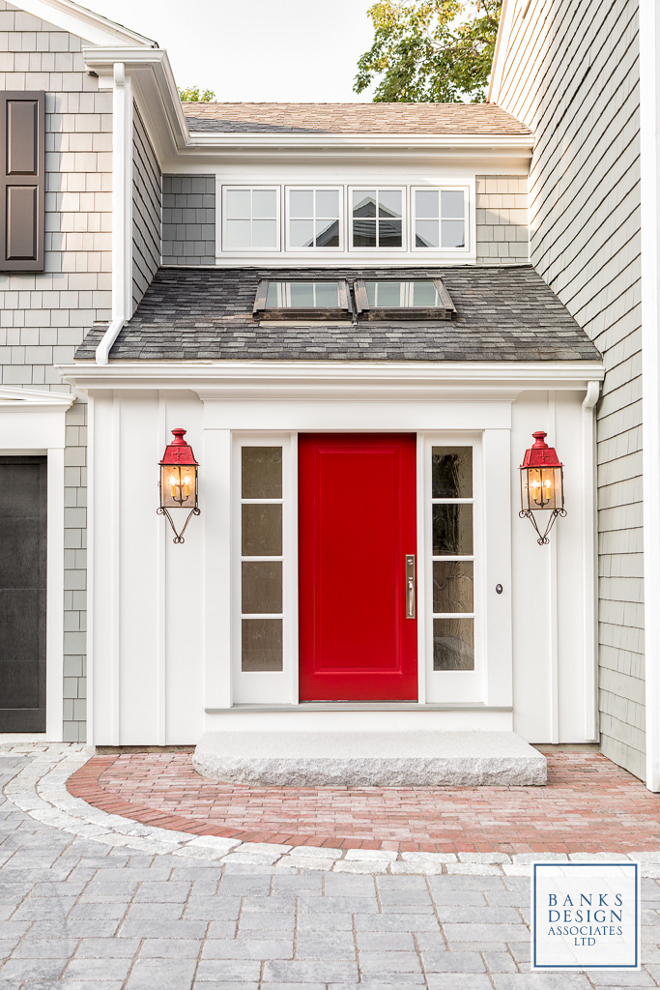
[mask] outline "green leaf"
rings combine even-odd
[[[203,91],[200,96],[200,89],[195,86],[194,87],[180,88],[178,90],[180,98],[182,102],[211,102],[215,100],[215,93],[211,90],[208,89]]]

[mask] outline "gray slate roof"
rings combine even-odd
[[[190,132],[243,133],[377,134],[465,135],[532,136],[529,128],[495,104],[382,103],[214,103],[188,102],[182,104]]]
[[[110,353],[110,360],[292,359],[319,360],[510,361],[600,360],[598,350],[531,266],[499,267],[462,266],[441,268],[359,269],[276,269],[160,268],[134,315],[120,333]],[[292,325],[257,323],[250,316],[259,279],[285,277],[321,278],[398,278],[442,277],[456,307],[457,320],[449,322],[378,322]],[[76,359],[92,359],[106,328],[93,328],[76,352]]]

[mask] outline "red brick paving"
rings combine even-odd
[[[68,791],[98,808],[147,824],[190,833],[237,838],[244,841],[289,843],[334,847],[439,852],[627,852],[660,849],[660,796],[647,791],[644,784],[597,753],[559,752],[548,755],[548,787],[530,787],[293,788],[244,786],[210,782],[193,771],[190,752],[94,756],[68,780]]]

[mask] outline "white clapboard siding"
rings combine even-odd
[[[597,441],[599,528],[599,701],[602,747],[606,755],[641,777],[644,773],[644,674],[641,443],[641,374],[638,0],[533,0],[510,0],[514,8],[497,100],[500,105],[534,130],[536,144],[529,178],[530,256],[532,263],[603,353],[607,372],[598,408]]]

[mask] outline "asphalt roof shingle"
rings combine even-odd
[[[458,266],[442,268],[348,269],[160,268],[133,317],[121,331],[110,353],[110,360],[195,360],[212,359],[451,361],[561,361],[600,360],[600,353],[532,266]],[[251,313],[259,279],[301,277],[320,279],[345,278],[351,283],[357,278],[442,278],[456,307],[457,320],[444,322],[396,321],[323,324],[313,322],[293,324],[254,322]],[[76,351],[76,359],[92,359],[106,328],[94,327]]]
[[[531,130],[496,104],[382,103],[215,103],[188,102],[182,104],[190,132],[243,133],[373,134],[462,135],[488,135],[531,136]]]

